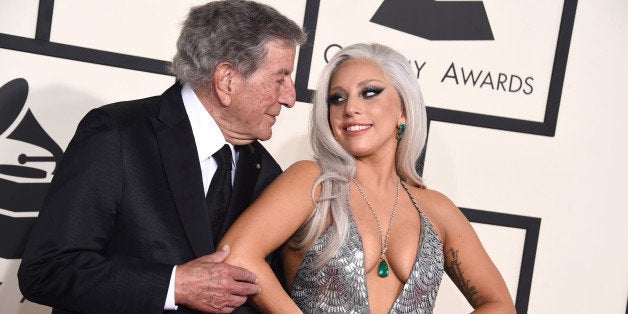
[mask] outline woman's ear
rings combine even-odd
[[[398,119],[398,121],[397,125],[404,124],[406,124],[406,119],[404,114],[402,112],[402,116]]]
[[[213,76],[213,87],[215,91],[218,98],[223,106],[230,106],[232,97],[231,97],[233,89],[232,82],[235,73],[235,69],[230,62],[222,62],[217,65],[214,71]]]
[[[401,115],[398,120],[398,124],[396,125],[405,124],[406,124],[406,117],[405,113],[406,111],[406,107],[402,100],[401,102]]]

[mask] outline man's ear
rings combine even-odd
[[[235,69],[231,63],[227,62],[222,62],[217,65],[214,71],[213,76],[213,87],[215,91],[217,96],[221,102],[225,106],[230,106],[231,102],[231,96],[233,91],[233,87],[232,83],[235,75]]]

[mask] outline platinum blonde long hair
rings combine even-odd
[[[330,260],[344,243],[349,227],[350,204],[349,197],[350,183],[355,174],[355,158],[344,149],[335,139],[329,124],[328,94],[330,81],[336,71],[344,61],[355,59],[375,61],[388,77],[401,98],[406,122],[406,129],[403,137],[398,143],[395,160],[397,173],[404,182],[410,185],[424,188],[423,180],[416,170],[416,164],[425,145],[427,126],[426,112],[417,79],[411,69],[408,59],[391,48],[378,44],[369,44],[359,43],[347,47],[341,50],[333,57],[322,71],[313,100],[313,107],[310,120],[310,129],[311,143],[316,161],[321,169],[321,175],[316,181],[312,190],[312,197],[316,205],[311,215],[295,234],[288,245],[293,248],[307,251],[327,228],[331,228],[331,241],[315,262],[315,267],[321,267]],[[316,200],[315,193],[319,184],[321,188],[320,196]]]

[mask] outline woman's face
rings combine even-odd
[[[362,157],[380,154],[390,155],[392,149],[393,157],[397,144],[397,126],[401,123],[406,123],[403,115],[402,102],[396,90],[392,85],[389,79],[375,62],[368,60],[358,60],[354,59],[346,61],[339,66],[331,79],[328,92],[329,119],[333,134],[342,147],[356,157]]]

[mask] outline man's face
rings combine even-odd
[[[249,142],[256,139],[267,140],[271,138],[272,133],[271,129],[280,113],[282,106],[293,107],[296,99],[295,87],[291,77],[293,69],[296,47],[286,46],[280,41],[271,41],[266,45],[267,51],[267,56],[265,61],[247,80],[238,73],[233,80],[233,88],[229,110],[231,115],[228,128],[231,132],[236,134],[237,140]]]

